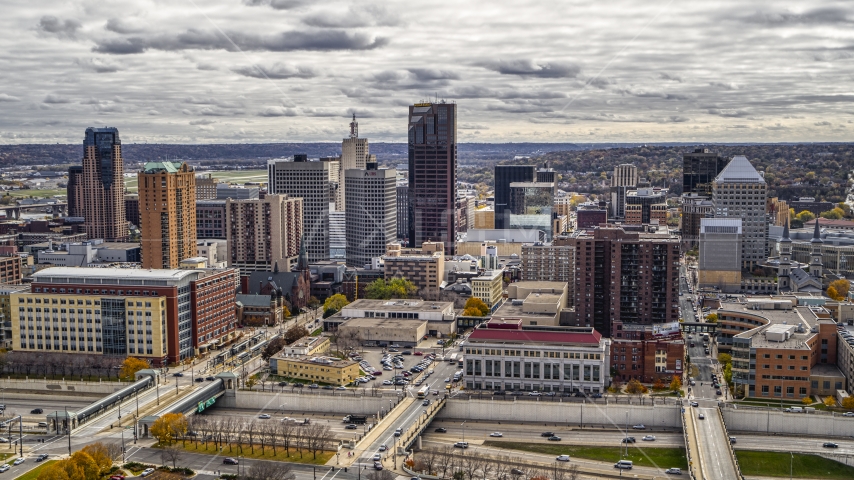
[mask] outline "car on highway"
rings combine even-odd
[[[8,471],[10,468],[11,467],[7,464],[2,464],[4,465],[0,466],[0,473]]]
[[[233,465],[237,465],[238,464],[238,460],[234,458],[230,457],[226,457],[223,461],[223,464]]]
[[[47,454],[39,454],[35,459],[36,462],[40,462],[45,460],[50,456]]]
[[[357,425],[353,424],[349,424],[345,426],[345,430],[346,429],[354,430],[358,428]]]
[[[656,439],[656,437],[652,435],[649,435],[642,437],[642,440],[645,441],[655,441]]]
[[[698,402],[694,401],[690,403],[692,407],[697,407],[699,406]]]
[[[705,419],[705,415],[702,413],[701,412],[698,416],[699,421],[700,420],[704,420]]]
[[[516,468],[512,468],[510,471],[511,475],[514,475],[519,476],[524,475],[524,472],[520,469]]]
[[[847,412],[843,413],[844,418],[845,417],[854,417],[854,412]]]
[[[381,460],[381,456],[378,452],[377,454],[374,454],[372,458],[373,460],[373,461],[377,462]]]
[[[547,439],[547,440],[552,441],[561,441],[561,437],[557,436],[552,436]]]
[[[262,414],[257,417],[260,419],[270,419],[271,417],[271,415],[267,414]]]
[[[716,395],[722,395],[722,391],[718,389],[717,391],[716,389]]]
[[[445,383],[449,383],[450,381],[450,377],[446,377],[444,380]]]
[[[348,389],[344,386],[340,386],[334,389],[338,391],[346,390]]]
[[[556,435],[552,432],[543,432],[542,434],[541,432],[541,437],[550,437]]]
[[[729,440],[731,444],[736,444],[737,442],[737,441],[736,437],[730,435]]]
[[[488,435],[491,437],[503,437],[503,434],[500,432],[493,432]]]
[[[628,436],[621,439],[621,443],[636,443],[636,438],[632,436]]]
[[[399,427],[395,430],[394,435],[396,437],[400,437],[402,434],[402,429],[403,428]]]
[[[41,414],[43,413],[43,409],[39,408],[36,408],[30,411],[31,414]]]
[[[212,376],[209,376],[205,377],[205,380],[208,381],[214,381],[215,379],[216,378]]]
[[[183,373],[179,372],[173,374],[173,377],[183,377],[184,375]]]
[[[458,448],[467,449],[469,445],[468,442],[459,441],[461,442],[456,442],[454,445],[455,448]]]
[[[447,431],[447,429],[443,427],[439,427],[434,430],[435,433],[446,433]]]
[[[387,450],[387,446],[385,444],[381,444],[383,445],[380,445],[379,450],[381,452],[383,452]]]
[[[14,466],[20,465],[20,464],[24,463],[25,459],[22,457],[18,457],[13,463]]]
[[[430,405],[430,401],[429,399],[425,399],[422,403],[422,406],[428,406]]]
[[[379,471],[384,469],[381,463],[379,462],[374,462],[374,466],[373,464],[374,469]]]
[[[307,387],[311,389],[315,389],[319,388],[318,384],[311,384]]]
[[[637,424],[632,427],[632,428],[636,430],[645,430],[646,428],[647,427],[643,424]]]
[[[680,468],[669,468],[664,472],[667,474],[682,475],[682,472]]]
[[[831,442],[826,442],[822,444],[822,447],[827,448],[838,448],[838,444]]]
[[[560,461],[569,462],[570,460],[570,459],[569,455],[560,455],[556,457],[556,461]]]

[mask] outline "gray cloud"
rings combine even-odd
[[[74,38],[77,32],[82,26],[79,21],[72,19],[60,20],[56,17],[51,15],[41,16],[40,22],[37,27],[39,31],[45,34],[53,35],[62,38]]]
[[[243,3],[249,6],[268,6],[278,10],[287,10],[299,8],[309,3],[307,0],[244,0]]]
[[[688,95],[663,92],[656,90],[648,90],[644,88],[638,88],[632,87],[618,90],[622,94],[642,98],[658,98],[666,100],[686,100],[690,98]]]
[[[109,19],[104,27],[110,31],[121,34],[127,34],[140,33],[146,30],[146,25],[142,20],[133,17],[121,18],[114,17]]]
[[[819,121],[821,122],[816,122],[815,121],[814,126],[818,126],[822,127],[827,126],[832,126],[832,123],[828,121]]]
[[[709,114],[723,117],[732,118],[742,118],[750,116],[750,112],[743,110],[732,110],[713,108],[706,110]]]
[[[189,125],[208,125],[216,123],[216,121],[215,120],[205,119],[201,119],[199,120],[194,120],[189,122]]]
[[[12,96],[4,93],[0,93],[0,102],[17,102],[21,100],[18,97]]]
[[[316,27],[327,28],[352,28],[398,26],[403,23],[398,15],[388,12],[385,7],[377,5],[367,5],[359,4],[358,6],[354,5],[349,7],[348,11],[344,12],[336,10],[317,12],[303,18],[303,22],[307,25]]]
[[[305,79],[317,76],[313,69],[307,67],[295,66],[276,62],[268,68],[262,65],[251,65],[233,68],[232,71],[244,76],[256,78],[284,79],[295,78],[300,78]]]
[[[456,80],[460,79],[460,75],[458,73],[448,70],[444,70],[429,68],[411,68],[407,70],[414,75],[416,79],[420,81],[443,80]]]
[[[795,13],[790,11],[776,12],[757,12],[748,16],[744,17],[744,22],[769,26],[782,26],[803,24],[807,25],[824,24],[851,23],[852,11],[834,6],[814,9],[801,13]]]
[[[271,106],[262,111],[257,115],[264,117],[275,117],[288,116],[288,117],[299,116],[295,109],[282,107],[283,106]]]
[[[72,100],[57,94],[49,94],[44,98],[43,103],[48,104],[62,104],[71,103]]]
[[[486,68],[507,75],[514,75],[531,77],[552,78],[574,78],[580,73],[581,69],[577,64],[566,62],[545,62],[537,63],[531,60],[516,60],[508,61],[500,60],[496,62],[488,62],[481,65]]]
[[[138,54],[150,50],[174,51],[187,50],[263,51],[280,52],[306,50],[310,51],[369,50],[385,46],[389,41],[383,37],[373,37],[367,34],[338,31],[309,32],[303,31],[293,31],[270,35],[247,34],[236,32],[228,32],[224,35],[218,32],[191,29],[179,34],[163,34],[147,37],[134,37],[97,40],[93,51],[100,53],[115,54]]]
[[[738,90],[739,86],[733,83],[721,82],[716,81],[714,82],[710,82],[709,85],[715,87],[721,88],[727,90]]]
[[[112,73],[120,70],[118,66],[111,61],[96,57],[90,58],[81,58],[75,59],[74,63],[84,69],[96,72],[97,73]]]
[[[664,72],[663,72],[659,74],[658,78],[663,80],[672,81],[678,82],[681,83],[683,82],[683,78],[681,76]]]

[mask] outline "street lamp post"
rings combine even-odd
[[[124,434],[123,436],[124,429],[121,423],[121,398],[119,398],[118,413],[119,426],[121,431],[122,453],[123,464],[124,462],[125,464],[125,451]]]
[[[461,425],[463,430],[462,431],[462,442],[466,441],[465,440],[465,427],[466,421],[463,421]]]

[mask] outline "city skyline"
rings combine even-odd
[[[549,141],[554,142],[717,142],[846,141],[854,124],[847,87],[854,71],[850,65],[854,8],[837,2],[679,4],[627,2],[612,7],[565,2],[558,7],[538,3],[405,5],[401,2],[364,5],[348,2],[313,3],[294,0],[220,0],[215,2],[160,5],[141,0],[132,2],[82,2],[31,5],[21,1],[11,1],[1,22],[0,44],[6,54],[1,95],[0,143],[77,143],[80,129],[92,125],[120,125],[127,143],[231,143],[337,141],[346,135],[348,119],[355,113],[362,122],[360,135],[377,142],[405,142],[404,107],[422,100],[444,99],[459,104],[459,142]],[[429,22],[430,48],[414,33]],[[438,22],[435,11],[455,12]]]

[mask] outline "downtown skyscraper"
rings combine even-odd
[[[456,187],[457,147],[456,141],[457,131],[456,104],[438,103],[419,103],[409,106],[408,129],[409,224],[409,247],[420,247],[423,242],[443,242],[446,255],[454,255],[456,235],[455,212]]]
[[[196,256],[196,235],[195,173],[192,167],[182,162],[163,161],[146,163],[138,175],[141,229],[142,259],[142,268],[155,269],[174,269],[179,267],[182,260]]]
[[[123,164],[120,140],[118,130],[113,127],[96,128],[90,127],[85,131],[82,183],[82,205],[81,212],[85,218],[84,226],[89,239],[103,239],[107,241],[125,241],[128,236],[128,227],[125,214]]]

